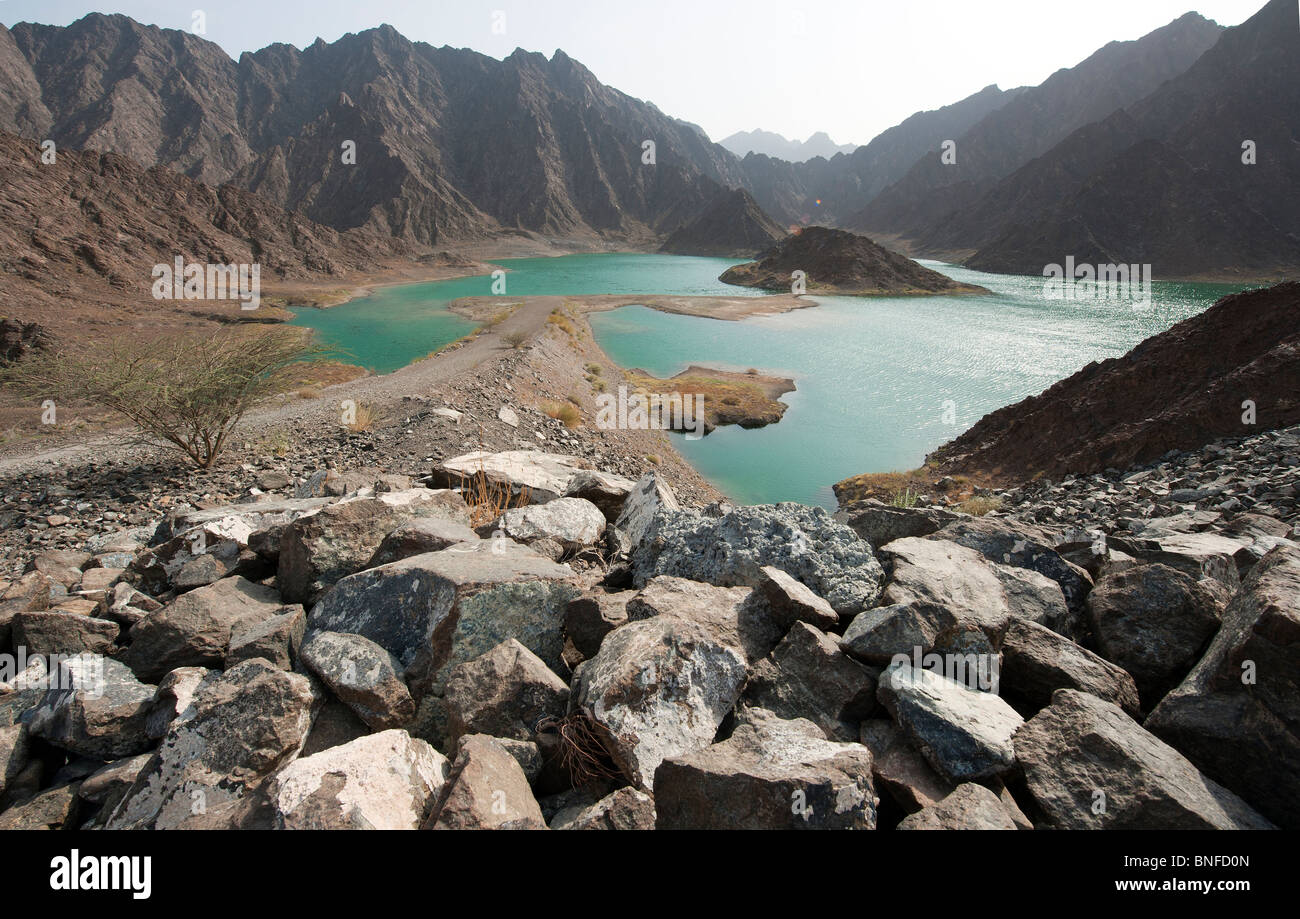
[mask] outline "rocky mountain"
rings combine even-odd
[[[717,143],[721,146],[742,158],[751,152],[794,163],[800,163],[816,157],[829,159],[839,153],[850,154],[858,147],[853,144],[835,144],[826,132],[816,132],[805,141],[789,140],[777,133],[757,129],[735,133]]]
[[[1225,297],[1205,312],[1145,341],[1123,357],[1092,364],[1038,395],[985,416],[964,434],[936,450],[926,462],[944,473],[982,475],[1005,481],[1025,481],[1034,477],[1092,473],[1156,459],[1169,450],[1192,449],[1220,437],[1239,436],[1253,428],[1268,429],[1300,424],[1300,283],[1293,282]]]
[[[1149,263],[1156,277],[1288,277],[1300,269],[1300,159],[1300,39],[1294,3],[1273,0],[1250,20],[1230,30],[1189,69],[1137,103],[1079,131],[999,184],[975,205],[947,220],[924,239],[926,248],[944,248],[960,243],[979,248],[967,264],[985,270],[1036,274],[1068,253],[1084,264]]]
[[[1136,41],[1110,43],[1073,68],[1060,70],[1039,86],[1025,91],[954,139],[953,161],[945,164],[936,145],[914,163],[906,174],[846,221],[845,225],[871,233],[894,234],[918,240],[991,189],[995,183],[1047,152],[1076,131],[1147,97],[1165,82],[1187,71],[1221,37],[1222,27],[1192,12]]]
[[[762,254],[757,261],[735,266],[722,274],[719,280],[736,285],[783,291],[791,289],[794,272],[803,272],[807,292],[861,296],[985,292],[983,288],[962,284],[896,253],[877,245],[868,238],[845,231],[822,227],[809,227],[797,231]]]
[[[187,33],[141,25],[126,17],[92,14],[65,28],[22,23],[0,36],[0,70],[9,75],[0,103],[0,128],[35,137],[49,136],[64,147],[114,150],[148,165],[165,165],[210,184],[234,182],[281,206],[338,229],[366,226],[425,244],[443,237],[470,237],[506,226],[553,235],[614,234],[629,238],[657,233],[698,211],[722,187],[744,184],[736,159],[694,127],[599,83],[589,71],[559,51],[549,59],[518,50],[502,62],[474,52],[413,43],[387,25],[301,50],[276,44],[232,61],[217,45]]]
[[[97,325],[114,325],[148,306],[155,321],[162,305],[151,300],[152,266],[184,260],[226,265],[259,264],[262,280],[326,279],[428,254],[425,250],[368,229],[341,232],[286,211],[234,185],[214,188],[163,167],[147,168],[117,153],[59,151],[53,163],[42,163],[42,151],[33,140],[0,133],[0,251],[0,290],[8,317],[40,324],[55,331],[84,334]],[[185,304],[165,303],[169,313],[182,312]]]
[[[661,247],[661,251],[675,254],[723,257],[750,258],[767,249],[786,236],[785,230],[762,211],[751,195],[743,189],[721,191],[708,205],[703,213],[674,230]]]

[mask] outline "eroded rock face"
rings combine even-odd
[[[992,693],[978,691],[927,670],[918,670],[907,664],[898,663],[890,667],[881,675],[878,694],[880,700],[930,764],[945,778],[955,783],[993,777],[1007,772],[1016,764],[1012,736],[1025,720],[1003,700]]]
[[[425,824],[425,829],[546,829],[547,825],[524,772],[516,759],[504,745],[487,735],[468,735],[460,739],[455,760],[448,780],[433,811]]]
[[[762,580],[761,569],[767,565],[784,571],[826,600],[837,614],[848,619],[873,606],[878,599],[883,574],[870,546],[845,525],[836,523],[824,509],[792,504],[736,508],[719,517],[707,517],[688,511],[657,513],[630,558],[637,585],[662,575],[687,578],[720,586],[757,586]]]
[[[1016,830],[1017,826],[997,795],[983,786],[973,783],[967,783],[959,786],[941,801],[926,807],[902,820],[896,829],[903,830]]]
[[[415,717],[416,706],[401,676],[401,665],[391,654],[379,645],[360,635],[321,631],[311,634],[301,647],[301,656],[304,664],[320,677],[340,700],[351,707],[372,730],[382,731],[406,725]]]
[[[729,739],[685,755],[667,758],[656,768],[655,797],[658,829],[874,829],[877,802],[871,780],[871,752],[860,744],[829,742],[817,726],[803,719],[783,720],[757,709],[746,723],[739,725]]]
[[[1024,771],[1027,787],[1041,809],[1057,828],[1172,829],[1268,829],[1272,825],[1237,796],[1200,773],[1191,762],[1111,704],[1084,693],[1062,689],[1054,694],[1052,704],[1038,713],[1014,737],[1015,754]]]
[[[1220,624],[1220,617],[1228,597],[1214,582],[1201,582],[1162,564],[1138,565],[1102,579],[1088,600],[1088,616],[1101,655],[1132,675],[1148,708],[1190,671]]]
[[[173,722],[153,758],[106,822],[109,829],[166,829],[196,826],[239,826],[263,788],[266,779],[299,754],[310,729],[313,709],[317,702],[306,676],[283,672],[260,658],[241,663],[216,679],[202,684],[191,701],[192,713]]]
[[[997,644],[1012,617],[1044,622],[1059,621],[1069,616],[1059,584],[1033,571],[992,563],[976,550],[945,540],[907,538],[894,541],[881,552],[891,567],[891,579],[881,598],[882,605],[857,617],[845,631],[842,646],[852,656],[871,663],[886,664],[899,654],[911,657],[917,648],[924,654],[932,649],[941,632],[962,625],[976,625]]]
[[[507,639],[516,638],[557,673],[568,673],[562,661],[563,639],[562,628],[568,602],[579,594],[572,570],[510,541],[486,541],[456,545],[440,552],[418,556],[346,577],[324,596],[309,614],[309,628],[362,635],[392,653],[405,667],[407,680],[417,700],[426,692],[440,693],[447,673],[456,665],[479,656]]]
[[[119,657],[143,680],[156,680],[171,670],[188,666],[219,667],[224,663],[233,631],[246,629],[283,611],[279,595],[273,590],[239,577],[232,577],[182,595],[166,607],[146,617],[130,629],[130,644]]]
[[[535,655],[515,639],[509,639],[482,656],[460,664],[452,670],[447,681],[444,695],[449,716],[449,742],[453,743],[464,734],[486,734],[496,737],[525,741],[533,738],[537,723],[544,717],[562,718],[567,709],[570,693],[569,686],[555,674]]]
[[[1163,699],[1146,720],[1144,727],[1175,747],[1207,775],[1236,792],[1273,821],[1291,830],[1300,826],[1300,680],[1300,551],[1285,546],[1272,550],[1255,566],[1223,615],[1223,623],[1204,656],[1184,681]]]
[[[614,761],[634,785],[647,791],[652,786],[656,767],[667,757],[685,754],[710,745],[722,721],[738,699],[746,677],[747,660],[732,631],[709,622],[661,615],[626,625],[609,634],[595,657],[579,666],[574,683],[574,707],[587,715],[602,733],[602,740]]]
[[[386,730],[292,762],[275,776],[269,795],[274,811],[274,822],[277,829],[353,829],[412,830],[420,828],[447,780],[449,764],[445,757],[424,741],[412,738],[403,730]]]
[[[30,715],[28,725],[32,734],[68,751],[94,759],[109,760],[141,753],[151,745],[145,725],[154,700],[155,687],[139,682],[129,668],[117,661],[100,655],[87,653],[60,660],[57,673],[51,674],[54,683]]]

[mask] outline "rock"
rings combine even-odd
[[[203,554],[186,561],[173,576],[171,582],[174,588],[181,592],[212,584],[227,576],[234,568],[233,560],[224,561],[213,554]]]
[[[31,743],[29,731],[25,724],[15,724],[0,727],[0,799],[2,799],[8,787],[27,765]]]
[[[874,547],[882,547],[897,539],[930,535],[958,518],[957,514],[940,508],[926,507],[902,508],[893,507],[874,500],[866,500],[851,504],[834,515],[836,520],[847,525]]]
[[[1085,692],[1118,705],[1134,717],[1140,709],[1137,687],[1128,672],[1041,625],[1027,620],[1011,619],[1002,644],[1003,659],[1000,674],[1000,684],[1004,693],[1022,700],[1036,709],[1050,704],[1052,694],[1056,689],[1067,688]]]
[[[430,517],[405,523],[386,535],[375,553],[363,567],[369,569],[399,561],[418,555],[439,551],[463,542],[477,542],[480,538],[471,528],[461,521]]]
[[[1064,621],[1044,621],[1045,625],[1070,637],[1076,637],[1085,600],[1092,587],[1091,577],[1086,571],[1062,558],[1053,546],[1054,540],[1041,530],[1019,522],[1013,523],[989,517],[964,518],[949,524],[930,538],[948,540],[975,550],[994,563],[1033,571],[1057,582],[1072,616]]]
[[[983,786],[971,782],[959,786],[940,802],[926,807],[902,820],[896,829],[903,830],[1016,830],[1017,826],[997,795]]]
[[[909,814],[937,803],[953,791],[954,785],[936,773],[912,742],[896,724],[888,720],[863,721],[860,732],[860,742],[871,750],[873,758],[873,780],[877,790],[889,795],[898,806]]]
[[[46,790],[27,802],[11,808],[0,814],[0,830],[62,830],[75,828],[79,803],[77,795],[79,782]]]
[[[844,525],[836,523],[824,509],[792,504],[737,508],[717,517],[707,517],[688,511],[658,513],[630,557],[636,585],[643,585],[652,578],[663,575],[686,578],[720,586],[758,586],[763,566],[779,568],[825,599],[839,616],[848,619],[873,606],[879,597],[882,572],[870,546]]]
[[[627,622],[626,607],[629,599],[636,595],[632,590],[612,594],[596,591],[579,597],[570,602],[566,611],[565,634],[585,660],[595,655],[606,635]]]
[[[518,496],[527,491],[531,503],[545,503],[565,495],[573,478],[582,468],[582,461],[575,457],[528,450],[494,453],[474,452],[455,457],[438,464],[433,471],[433,481],[442,487],[459,489],[480,475],[486,482],[498,487],[508,487],[513,495]]]
[[[482,734],[518,740],[531,740],[538,721],[547,716],[562,718],[567,709],[570,692],[567,684],[556,675],[535,655],[512,637],[476,659],[459,664],[449,673],[444,694],[449,715],[449,742],[453,743],[465,734]]]
[[[62,550],[47,550],[34,555],[27,572],[39,572],[54,582],[63,585],[67,590],[72,590],[80,583],[82,576],[82,568],[91,561],[90,553]]]
[[[585,499],[564,497],[547,503],[508,510],[500,516],[497,526],[507,536],[521,543],[530,544],[544,539],[556,541],[567,551],[575,551],[595,544],[604,532],[606,525],[605,517],[595,505]]]
[[[414,557],[345,578],[323,597],[309,615],[309,628],[355,633],[367,637],[396,656],[407,669],[407,677],[418,700],[426,691],[440,692],[442,681],[453,666],[485,653],[508,638],[516,638],[558,674],[568,673],[562,661],[563,639],[562,626],[568,602],[578,594],[573,571],[514,543],[504,542],[498,551],[486,541]]]
[[[778,622],[787,630],[796,622],[804,622],[822,630],[833,629],[839,622],[839,617],[827,602],[807,587],[780,569],[765,565],[759,571],[758,590],[767,601]]]
[[[321,707],[313,722],[310,733],[300,755],[306,757],[369,735],[370,731],[368,727],[349,706],[335,699],[328,699]]]
[[[28,655],[75,655],[85,652],[96,654],[109,654],[119,633],[119,626],[114,622],[63,612],[24,612],[16,615],[13,620],[14,644],[26,647]]]
[[[171,671],[160,681],[154,696],[153,703],[146,721],[146,733],[154,741],[165,736],[175,720],[188,710],[195,694],[202,685],[220,677],[219,671],[198,667],[185,667]]]
[[[1248,548],[1249,541],[1235,539],[1216,533],[1176,533],[1164,535],[1154,539],[1127,539],[1112,535],[1111,541],[1119,550],[1140,560],[1170,567],[1194,579],[1211,578],[1220,581],[1228,591],[1235,592],[1240,586],[1237,556]]]
[[[323,631],[317,631],[306,638],[300,649],[301,660],[310,670],[318,675],[335,695],[346,704],[374,731],[382,731],[406,725],[415,717],[416,707],[406,685],[400,677],[401,664],[383,647],[360,635]]]
[[[144,680],[157,680],[174,668],[191,666],[219,667],[224,663],[232,632],[244,629],[280,613],[283,607],[276,591],[238,577],[233,577],[182,595],[163,609],[151,614],[131,628],[129,645],[119,657]]]
[[[615,523],[615,528],[625,551],[630,551],[640,544],[656,515],[661,511],[670,512],[679,510],[680,506],[670,486],[652,471],[637,481],[626,497]]]
[[[86,593],[107,592],[118,580],[125,573],[123,568],[109,568],[101,567],[89,569],[82,573],[81,590]]]
[[[413,490],[386,494],[378,497],[346,499],[293,522],[285,530],[280,543],[278,582],[285,600],[310,605],[339,580],[362,569],[375,554],[388,534],[403,524],[420,517],[437,517],[468,525],[468,515],[463,499],[452,491]]]
[[[1200,582],[1181,572],[1161,564],[1144,564],[1103,578],[1088,600],[1088,616],[1100,654],[1132,675],[1144,702],[1150,707],[1183,678],[1199,658],[1211,637],[1218,631],[1221,613],[1228,599],[1208,581]]]
[[[20,579],[8,586],[0,596],[0,649],[8,647],[11,643],[13,618],[20,612],[48,610],[51,604],[53,583],[49,578],[39,572],[34,571],[23,575]]]
[[[807,623],[796,622],[768,659],[762,660],[753,669],[744,696],[745,703],[769,711],[784,719],[804,718],[818,725],[829,739],[847,741],[858,738],[857,722],[870,715],[876,706],[877,673],[850,659],[840,651],[837,641]]]
[[[1059,585],[1041,574],[1023,569],[991,563],[977,551],[947,540],[906,538],[895,541],[880,552],[892,568],[892,577],[881,598],[882,605],[857,617],[846,630],[841,645],[848,654],[870,663],[886,664],[901,654],[910,658],[914,652],[929,653],[941,632],[959,625],[976,625],[997,645],[1012,616],[1046,623],[1069,617]]]
[[[615,791],[589,806],[574,808],[572,813],[559,814],[551,821],[550,828],[556,830],[655,830],[656,816],[654,798],[641,791],[628,786]]]
[[[1253,569],[1223,614],[1223,624],[1202,658],[1180,686],[1165,696],[1147,718],[1144,727],[1177,749],[1209,777],[1231,789],[1274,822],[1288,829],[1300,828],[1300,684],[1300,575],[1300,551],[1285,546],[1271,551]]]
[[[251,536],[256,532],[283,526],[302,516],[314,513],[331,502],[322,498],[304,499],[266,499],[251,503],[182,510],[172,514],[160,524],[154,538],[154,544],[166,543],[177,537],[201,531],[208,537],[206,541],[210,546],[225,540],[233,542],[239,548],[249,548]]]
[[[508,406],[501,406],[497,413],[497,417],[502,423],[514,428],[518,427],[519,421],[518,415]]]
[[[596,656],[580,665],[573,681],[574,708],[588,716],[613,760],[633,785],[648,791],[659,763],[668,757],[690,753],[710,745],[722,721],[738,699],[746,677],[746,656],[733,631],[710,621],[697,621],[668,614],[630,623],[607,635]]]
[[[109,829],[167,829],[194,826],[239,826],[247,816],[246,808],[258,798],[266,779],[298,755],[309,733],[315,699],[308,677],[278,670],[259,657],[237,665],[217,679],[204,683],[192,698],[193,713],[174,722],[151,761],[105,823]]]
[[[232,631],[229,649],[226,656],[226,666],[231,667],[246,660],[259,657],[267,660],[279,669],[291,670],[297,660],[306,625],[306,613],[300,605],[283,606],[283,612],[242,629]]]
[[[1051,705],[1041,711],[1014,735],[1015,754],[1023,769],[1028,790],[1053,825],[1062,829],[1268,829],[1272,825],[1236,796],[1199,772],[1187,759],[1123,713],[1117,706],[1080,692],[1062,689],[1055,692]]]
[[[665,759],[655,772],[655,801],[658,829],[875,829],[876,799],[871,781],[871,752],[860,744],[827,742],[819,727],[803,719],[786,721],[757,709],[752,722],[739,725],[729,739],[692,753]]]
[[[608,523],[613,524],[618,520],[628,496],[638,484],[630,479],[618,475],[592,470],[584,470],[576,473],[570,480],[563,497],[579,498],[589,501],[601,511]]]
[[[28,725],[32,735],[73,753],[104,761],[141,753],[151,745],[146,729],[146,721],[153,704],[155,686],[140,683],[127,667],[115,660],[88,653],[60,660],[51,687],[30,715]]]
[[[664,576],[655,578],[629,600],[626,609],[630,622],[665,615],[707,624],[732,645],[743,648],[749,662],[761,660],[775,648],[785,631],[751,589],[740,587],[725,588],[681,578]]]
[[[898,663],[888,668],[880,678],[878,697],[939,775],[954,783],[987,778],[1005,773],[1013,767],[1016,757],[1010,738],[1024,721],[1005,701],[993,694],[974,690],[927,670],[917,670],[908,664]]]
[[[412,738],[403,730],[387,730],[293,761],[275,776],[270,792],[276,829],[349,829],[414,830],[421,827],[448,777],[449,764],[445,757],[424,741]]]
[[[79,795],[83,801],[93,805],[102,805],[115,804],[125,792],[129,789],[152,758],[151,753],[144,753],[133,757],[116,760],[105,765],[95,771],[82,782],[79,791]]]
[[[475,735],[461,737],[450,776],[437,804],[425,824],[426,829],[547,829],[546,824],[523,769],[507,749],[488,735]]]

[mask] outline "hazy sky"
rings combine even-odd
[[[303,48],[319,36],[328,41],[387,22],[414,41],[471,48],[501,59],[517,47],[549,55],[558,47],[590,68],[601,81],[658,106],[665,113],[700,124],[715,141],[739,130],[762,128],[800,139],[824,129],[839,143],[862,143],[916,111],[940,107],[995,83],[1004,88],[1040,83],[1057,69],[1072,66],[1109,41],[1135,39],[1193,9],[1225,26],[1239,24],[1263,6],[1266,0],[947,0],[811,0],[796,4],[779,0],[321,0],[184,0],[177,2],[88,3],[81,0],[0,0],[0,21],[67,24],[92,11],[119,12],[162,27],[190,29],[195,8],[206,13],[206,36],[235,56],[280,40]]]

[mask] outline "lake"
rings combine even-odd
[[[818,297],[819,307],[735,322],[669,314],[634,305],[589,316],[597,341],[616,363],[669,377],[693,363],[743,371],[750,368],[794,378],[798,390],[781,398],[790,406],[781,422],[756,431],[724,426],[701,440],[674,439],[680,452],[721,491],[740,503],[791,501],[835,507],[831,484],[854,474],[916,468],[928,452],[967,429],[986,413],[1036,393],[1094,361],[1122,355],[1141,340],[1201,311],[1240,285],[1153,282],[1151,309],[1137,312],[1130,304],[1103,300],[1057,300],[1046,297],[1043,278],[984,274],[948,264],[921,262],[958,280],[987,287],[991,295],[888,298]],[[491,294],[492,279],[486,276],[379,289],[371,297],[326,310],[296,309],[293,324],[315,328],[325,346],[346,349],[352,362],[385,374],[469,332],[474,324],[446,310],[454,298]],[[601,254],[498,261],[506,269],[507,296],[617,294],[756,295],[760,292],[720,283],[716,277],[737,260],[642,254]]]

